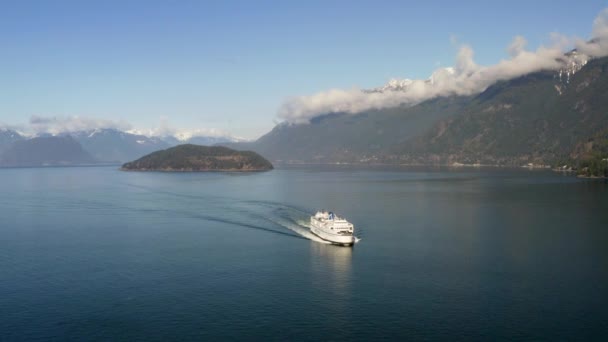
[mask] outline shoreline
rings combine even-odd
[[[581,175],[577,175],[576,177],[581,179],[598,180],[608,180],[608,177],[600,176],[591,176]]]
[[[295,166],[358,166],[363,167],[367,166],[408,167],[422,167],[445,168],[487,168],[510,169],[546,170],[556,171],[548,165],[531,166],[523,165],[512,165],[490,164],[435,164],[413,163],[352,163],[348,162],[322,163],[285,163],[274,160],[273,165],[286,167]]]
[[[120,167],[122,168],[118,168],[119,171],[132,172],[155,172],[172,173],[170,172],[177,173],[195,173],[202,172],[200,173],[209,172],[218,172],[239,173],[251,173],[264,172],[274,170],[272,169],[250,169],[246,170],[240,169],[203,169],[199,170],[191,169],[129,169]]]

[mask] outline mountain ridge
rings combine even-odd
[[[79,143],[73,138],[69,136],[62,137],[41,137],[30,139],[16,141],[0,155],[0,166],[5,167],[26,167],[49,166],[71,166],[96,164],[97,162],[89,153],[85,151]]]
[[[5,150],[11,146],[14,142],[19,141],[25,139],[23,136],[16,131],[11,129],[5,128],[1,128],[0,126],[0,157]]]
[[[567,81],[556,82],[554,73],[546,71],[526,75],[510,81],[499,82],[477,96],[475,100],[462,114],[449,121],[440,121],[427,133],[400,146],[403,153],[446,164],[454,162],[508,165],[520,165],[528,163],[551,164],[569,156],[580,141],[592,136],[608,127],[608,113],[604,110],[608,105],[608,58],[591,60]],[[393,152],[399,151],[398,146]]]
[[[417,105],[366,111],[358,114],[330,113],[313,118],[309,123],[281,124],[254,142],[246,144],[227,144],[234,147],[245,146],[275,161],[284,163],[366,163],[417,164],[481,164],[517,166],[529,163],[550,164],[569,156],[577,144],[608,126],[608,115],[604,109],[608,107],[608,56],[567,64],[565,69],[539,71],[515,78],[496,82],[480,93],[469,96],[444,96],[421,102]]]

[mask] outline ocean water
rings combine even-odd
[[[456,170],[323,168],[293,168],[261,173],[149,173],[121,172],[112,167],[0,169],[0,340],[419,340],[588,340],[608,338],[608,184],[543,171],[466,169]],[[327,245],[311,237],[306,228],[309,215],[322,208],[330,209],[354,222],[360,241],[352,248]]]

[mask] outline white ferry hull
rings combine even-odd
[[[335,234],[330,233],[323,230],[314,226],[314,223],[311,227],[311,232],[316,235],[320,238],[333,244],[345,246],[353,246],[355,240],[354,236],[346,236]]]
[[[324,240],[332,243],[336,245],[347,246],[351,246],[355,244],[355,237],[352,235],[342,235],[329,232],[322,228],[316,226],[315,222],[313,221],[310,226],[310,231],[317,236]]]

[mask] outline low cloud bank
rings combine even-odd
[[[437,69],[428,80],[393,79],[383,88],[368,90],[358,88],[346,89],[332,89],[309,96],[298,96],[287,99],[280,107],[277,114],[279,118],[289,123],[305,123],[317,116],[330,113],[357,113],[367,110],[395,107],[403,104],[412,105],[438,96],[469,95],[481,92],[497,81],[510,79],[541,70],[557,70],[561,68],[568,67],[568,63],[577,63],[592,57],[603,57],[608,55],[608,9],[604,9],[593,22],[592,40],[588,41],[578,38],[570,38],[555,34],[552,36],[554,43],[551,47],[542,46],[532,52],[526,49],[527,40],[520,36],[515,37],[507,49],[510,58],[503,60],[492,66],[481,66],[475,63],[473,49],[466,45],[460,47],[453,67]],[[577,49],[577,55],[568,60],[563,59],[568,47]]]
[[[25,124],[10,125],[0,121],[0,131],[5,130],[13,130],[23,135],[32,137],[46,134],[57,135],[79,132],[86,132],[98,129],[113,129],[134,134],[144,135],[150,137],[173,137],[181,141],[196,137],[229,138],[233,140],[245,140],[240,138],[232,136],[229,132],[215,128],[203,128],[181,129],[172,126],[166,117],[161,118],[157,127],[146,129],[137,129],[131,124],[123,120],[119,121],[77,116],[42,116],[36,115],[30,117],[29,122]]]
[[[157,127],[146,130],[141,130],[133,129],[128,132],[155,137],[173,137],[179,140],[184,141],[196,137],[230,138],[237,139],[239,138],[234,137],[229,133],[223,130],[215,128],[180,129],[173,126],[167,117],[161,117],[159,124]]]
[[[120,130],[127,130],[131,128],[130,124],[124,121],[117,121],[84,117],[76,116],[66,116],[60,117],[54,116],[50,117],[38,116],[32,116],[30,118],[28,127],[24,127],[24,131],[30,131],[34,134],[51,134],[55,135],[72,132],[87,131],[96,129],[109,128]]]

